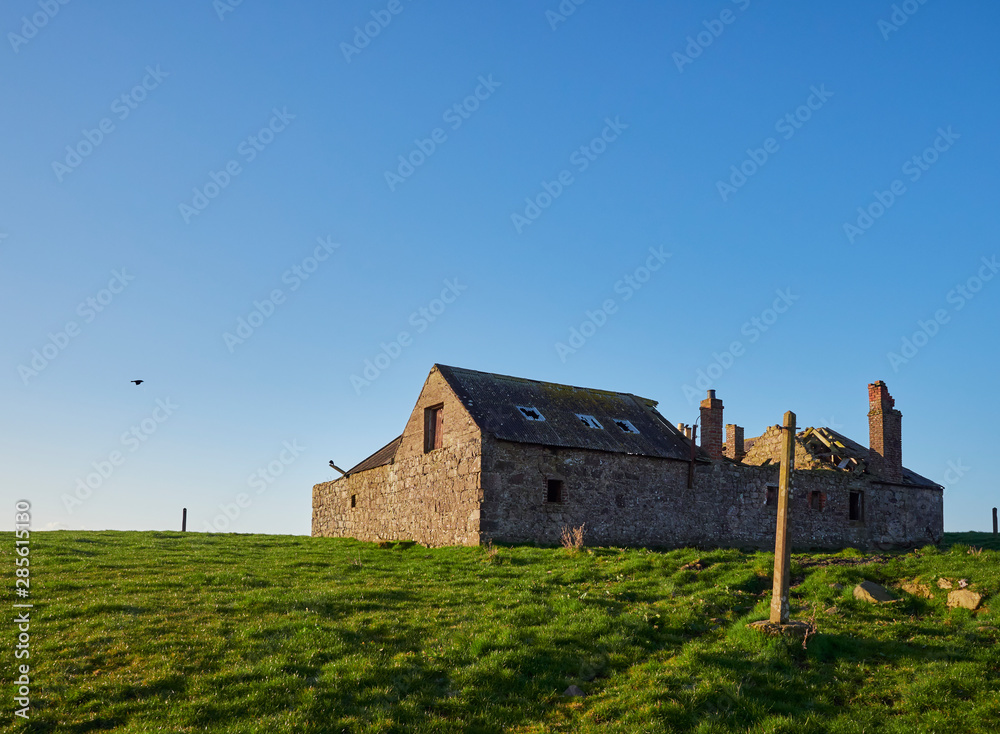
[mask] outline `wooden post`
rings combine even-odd
[[[183,507],[182,516],[182,532],[186,532],[187,509]]]
[[[993,534],[996,535],[998,534],[998,508],[994,507],[992,510],[993,522]]]
[[[769,622],[777,624],[787,624],[789,620],[789,588],[790,540],[788,536],[788,511],[791,488],[791,479],[794,461],[795,422],[797,418],[793,412],[789,411],[784,414],[780,468],[774,565],[773,587]]]

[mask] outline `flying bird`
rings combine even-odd
[[[131,382],[138,386],[139,385],[140,385],[145,381],[141,380],[132,380]]]

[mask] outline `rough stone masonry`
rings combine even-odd
[[[410,539],[428,546],[475,545],[488,541],[558,545],[561,528],[585,525],[587,545],[671,547],[693,545],[770,549],[774,546],[780,436],[777,425],[744,442],[742,427],[729,424],[723,444],[723,403],[711,390],[701,406],[702,444],[695,447],[687,426],[676,427],[659,414],[654,401],[630,394],[575,387],[438,365],[433,366],[401,435],[347,472],[343,478],[314,486],[312,535],[377,541]],[[870,447],[865,447],[825,427],[797,431],[788,528],[794,548],[806,549],[914,547],[939,542],[943,531],[942,487],[902,466],[900,416],[884,382],[869,385]]]

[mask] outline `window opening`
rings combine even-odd
[[[547,483],[546,503],[561,503],[563,500],[563,480],[549,479]]]

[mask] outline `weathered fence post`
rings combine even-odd
[[[770,614],[770,622],[776,624],[789,624],[789,590],[790,540],[788,536],[788,511],[791,489],[791,479],[794,461],[795,422],[797,418],[793,412],[789,411],[784,415],[779,476],[779,485],[775,547],[773,586]]]
[[[187,509],[183,507],[182,516],[182,532],[186,532]]]
[[[994,507],[992,510],[993,520],[993,534],[996,535],[998,534],[998,508]]]

